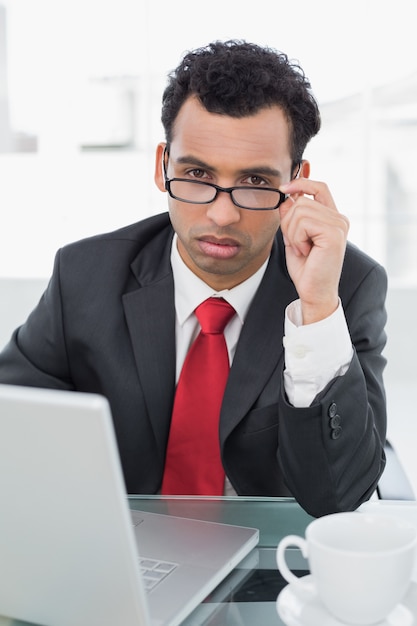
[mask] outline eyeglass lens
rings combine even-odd
[[[284,197],[278,190],[264,189],[235,188],[231,192],[232,199],[234,203],[243,208],[254,209],[276,209]],[[218,189],[210,184],[198,181],[186,181],[175,179],[171,179],[170,184],[170,191],[175,198],[182,201],[199,204],[209,203],[213,201],[218,193]]]

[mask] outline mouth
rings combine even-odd
[[[205,237],[198,239],[198,244],[202,252],[207,256],[217,259],[228,259],[237,255],[240,249],[240,245],[236,240],[228,238],[219,239],[212,237]]]

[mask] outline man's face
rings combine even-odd
[[[264,109],[252,116],[239,118],[210,113],[192,96],[183,105],[175,122],[173,136],[169,154],[165,156],[168,178],[182,178],[212,183],[224,187],[241,186],[256,187],[263,186],[276,188],[291,179],[291,165],[288,123],[281,109],[276,106]],[[178,250],[186,265],[199,277],[216,290],[232,288],[254,274],[268,257],[280,221],[279,210],[246,210],[234,205],[229,194],[221,192],[211,204],[190,204],[168,197],[171,222],[178,236]],[[160,144],[157,149],[155,179],[160,190],[165,191],[162,165],[164,144]]]

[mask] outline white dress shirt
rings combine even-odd
[[[229,355],[229,361],[232,363],[240,333],[249,307],[261,281],[267,265],[267,260],[257,272],[244,282],[229,290],[215,291],[193,273],[185,264],[179,255],[176,243],[177,239],[175,234],[172,247],[171,258],[171,263],[173,271],[174,283],[176,318],[176,377],[177,383],[187,352],[200,330],[200,326],[194,311],[198,305],[210,297],[222,297],[235,309],[237,313],[226,326],[224,333]]]
[[[342,306],[340,302],[337,311],[323,321],[303,326],[302,321],[300,301],[296,300],[289,305],[286,310],[283,342],[285,357],[284,383],[287,396],[292,405],[298,407],[308,407],[316,395],[336,376],[345,374],[354,353]],[[195,308],[209,297],[222,297],[233,306],[237,313],[226,327],[224,333],[229,355],[230,364],[232,363],[240,333],[249,307],[265,272],[268,259],[255,274],[235,287],[217,292],[195,275],[185,264],[179,254],[177,247],[177,236],[174,235],[171,253],[171,262],[174,280],[176,319],[176,380],[178,380],[186,355],[200,328],[197,318],[194,313]],[[226,479],[225,495],[230,495],[235,493]]]

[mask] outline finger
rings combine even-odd
[[[288,211],[285,216],[281,218],[281,229],[286,247],[291,248],[297,256],[308,256],[313,246],[327,247],[342,243],[344,246],[349,228],[349,222],[347,218],[338,212],[321,205],[314,200],[304,197],[303,207],[297,207],[299,200],[295,203],[292,211]]]
[[[289,195],[289,197],[294,195],[303,194],[311,196],[317,201],[332,208],[336,208],[333,198],[327,185],[324,183],[305,178],[298,178],[290,181],[290,182],[280,186],[280,190],[284,193]]]

